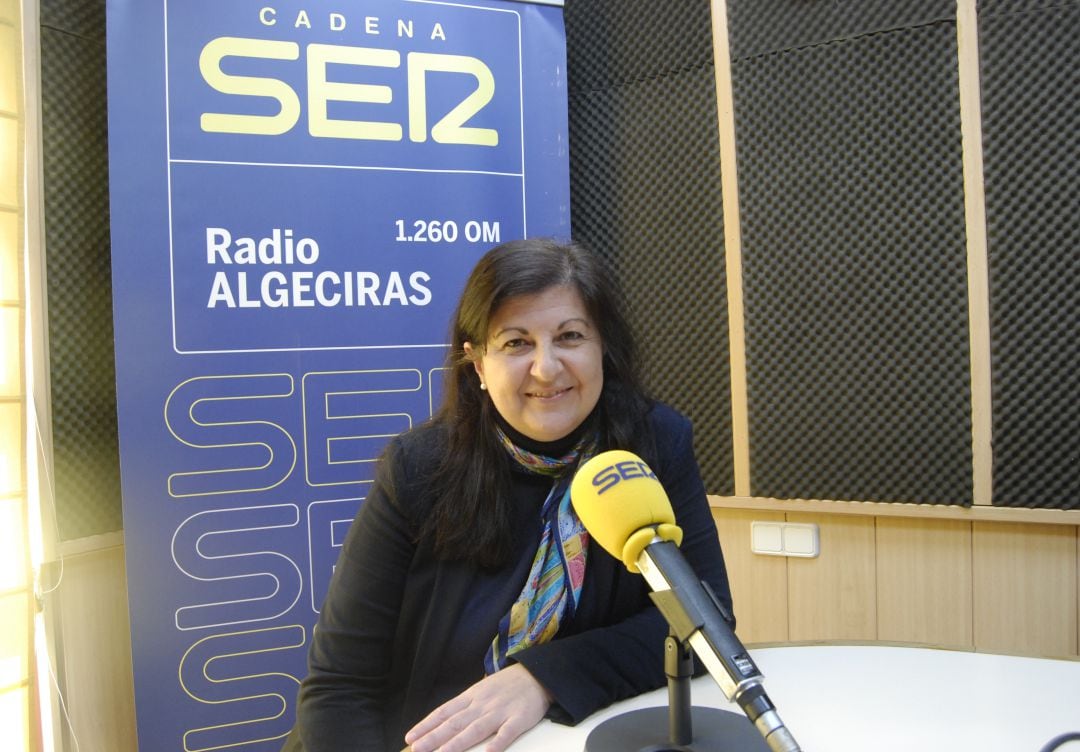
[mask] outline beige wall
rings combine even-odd
[[[104,548],[86,547],[64,556],[62,577],[59,587],[47,596],[46,612],[51,618],[49,628],[55,648],[54,667],[66,710],[56,718],[58,749],[82,752],[133,752],[137,751],[130,632],[123,544],[119,536],[109,536]],[[50,568],[58,574],[60,564],[54,562]]]
[[[1053,657],[1079,658],[1078,613],[1079,525],[743,509],[727,507],[715,499],[713,510],[729,570],[740,637],[748,643],[823,641],[875,641],[913,643],[971,650]],[[751,553],[750,522],[757,520],[818,524],[821,554],[816,558],[790,558]]]

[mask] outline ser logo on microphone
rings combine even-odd
[[[597,495],[604,493],[622,481],[640,478],[648,478],[654,480],[658,480],[654,473],[645,462],[627,460],[612,464],[599,470],[593,477],[591,482],[593,486],[597,488]]]

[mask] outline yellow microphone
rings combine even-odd
[[[763,737],[772,752],[801,752],[798,744],[783,723],[763,687],[763,677],[725,617],[723,606],[707,584],[699,579],[678,548],[683,538],[667,494],[653,470],[639,457],[623,449],[602,452],[581,465],[571,484],[571,504],[591,538],[632,572],[642,574],[653,593],[652,598],[679,642],[692,648],[729,700],[736,701]]]
[[[571,501],[576,513],[590,535],[607,552],[624,563],[631,572],[639,573],[638,561],[642,552],[657,537],[681,545],[682,531],[675,523],[674,513],[663,486],[645,462],[631,452],[620,450],[611,450],[593,457],[581,466],[571,484]]]

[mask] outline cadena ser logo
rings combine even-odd
[[[517,11],[446,2],[379,0],[350,4],[355,10],[312,9],[296,3],[272,5],[263,0],[207,4],[216,21],[211,29],[198,22],[199,13],[171,11],[167,33],[171,153],[174,159],[226,159],[250,142],[282,147],[282,158],[291,150],[350,145],[362,164],[378,167],[459,167],[432,163],[432,156],[453,148],[486,162],[469,168],[508,170],[506,159],[520,153],[521,107],[520,19]],[[412,161],[417,154],[424,164],[403,164]],[[262,152],[268,162],[279,156]]]
[[[593,477],[591,482],[593,486],[597,488],[597,495],[604,493],[623,481],[641,478],[646,478],[658,482],[657,476],[644,461],[636,460],[624,460],[605,467],[598,471]]]
[[[496,85],[491,69],[481,60],[473,56],[436,53],[411,52],[405,55],[408,138],[414,142],[425,142],[429,136],[438,143],[497,146],[499,132],[494,129],[466,125],[492,101]],[[386,141],[402,141],[404,130],[402,123],[377,120],[354,120],[330,117],[330,109],[333,102],[377,105],[391,103],[398,93],[389,85],[353,83],[332,80],[329,74],[333,65],[393,69],[402,67],[402,54],[397,50],[314,43],[306,46],[307,116],[308,132],[315,137]],[[267,76],[229,75],[223,68],[223,62],[232,57],[285,61],[299,60],[302,50],[297,42],[221,37],[208,42],[200,54],[199,67],[205,82],[218,92],[234,96],[266,98],[275,101],[278,111],[273,116],[230,113],[202,113],[200,124],[204,131],[211,132],[280,135],[294,128],[301,119],[303,108],[297,92],[286,81]],[[429,127],[427,81],[436,72],[470,76],[476,83],[470,92],[447,113]]]

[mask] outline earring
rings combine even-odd
[[[480,389],[486,391],[487,388],[485,383],[481,381],[480,384]]]

